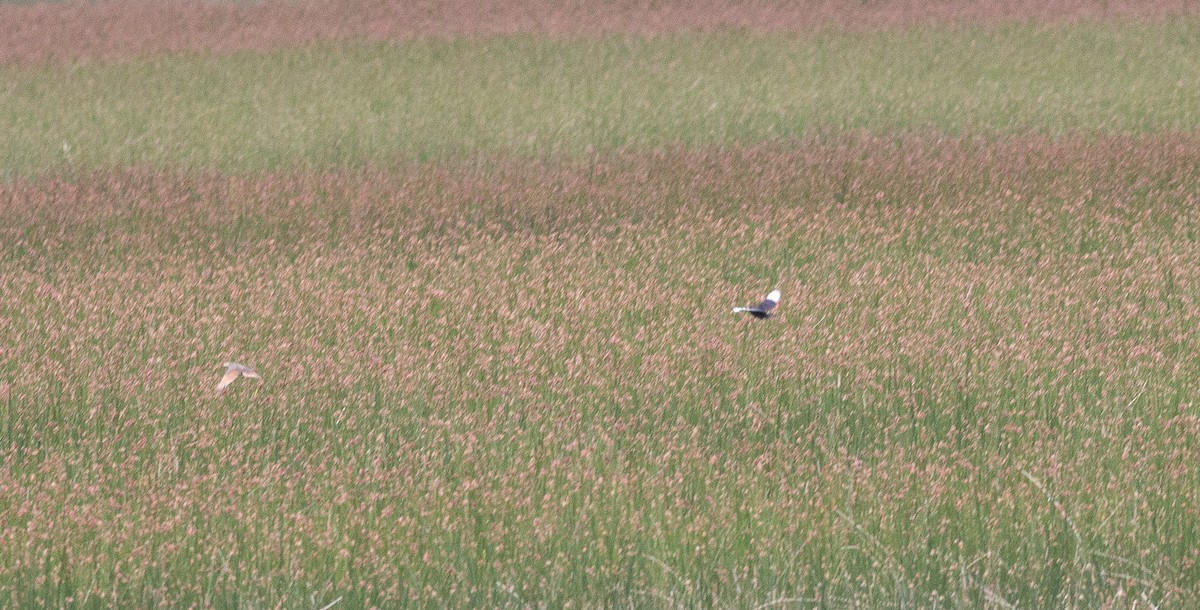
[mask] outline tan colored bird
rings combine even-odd
[[[218,393],[225,391],[230,384],[240,377],[244,377],[262,380],[258,373],[252,368],[242,364],[234,362],[225,362],[226,371],[216,388]]]

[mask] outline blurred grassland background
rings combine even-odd
[[[0,605],[16,607],[600,607],[1193,607],[1200,602],[1200,420],[1194,409],[1200,374],[1200,150],[1196,21],[912,28],[857,34],[767,35],[736,31],[570,40],[529,36],[320,45],[271,53],[161,56],[0,71],[0,460]],[[728,314],[777,286],[784,291],[779,317],[763,324]],[[229,358],[258,367],[264,382],[240,381],[222,398],[211,391]]]
[[[1195,129],[1200,119],[1196,97],[1200,76],[1195,50],[1200,44],[1200,24],[1181,19],[1159,24],[1008,25],[991,28],[919,28],[868,34],[755,35],[743,32],[666,34],[647,38],[607,37],[596,40],[551,40],[531,36],[328,45],[264,54],[158,56],[112,64],[2,69],[0,169],[13,176],[72,167],[95,168],[130,165],[215,168],[224,171],[278,169],[297,163],[338,166],[403,157],[422,159],[470,156],[482,152],[552,155],[680,143],[691,146],[723,145],[854,129],[889,132],[934,131],[955,134],[1152,132]]]

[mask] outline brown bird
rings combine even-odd
[[[234,362],[225,362],[226,371],[216,388],[218,393],[222,392],[239,377],[244,377],[262,380],[258,373],[252,368],[242,364]]]
[[[754,307],[734,307],[732,313],[737,313],[746,312],[757,318],[762,319],[768,318],[773,315],[772,310],[776,308],[781,296],[780,290],[772,290],[764,300]]]

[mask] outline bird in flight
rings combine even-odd
[[[769,318],[774,315],[772,312],[778,304],[781,294],[779,290],[772,290],[762,302],[755,306],[751,307],[737,307],[733,308],[732,313],[737,313],[746,312],[755,317],[761,319]]]
[[[226,371],[216,388],[218,393],[222,392],[239,377],[244,377],[256,379],[261,379],[257,372],[252,368],[242,364],[234,362],[225,362]]]

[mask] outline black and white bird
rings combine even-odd
[[[757,305],[752,307],[734,307],[732,313],[739,313],[746,312],[755,317],[761,319],[769,318],[774,315],[772,312],[777,306],[781,296],[780,291],[776,289],[771,291],[764,300]]]
[[[256,379],[261,379],[257,372],[251,367],[235,362],[225,362],[226,372],[216,387],[216,391],[220,393],[226,390],[230,384],[240,377]]]

